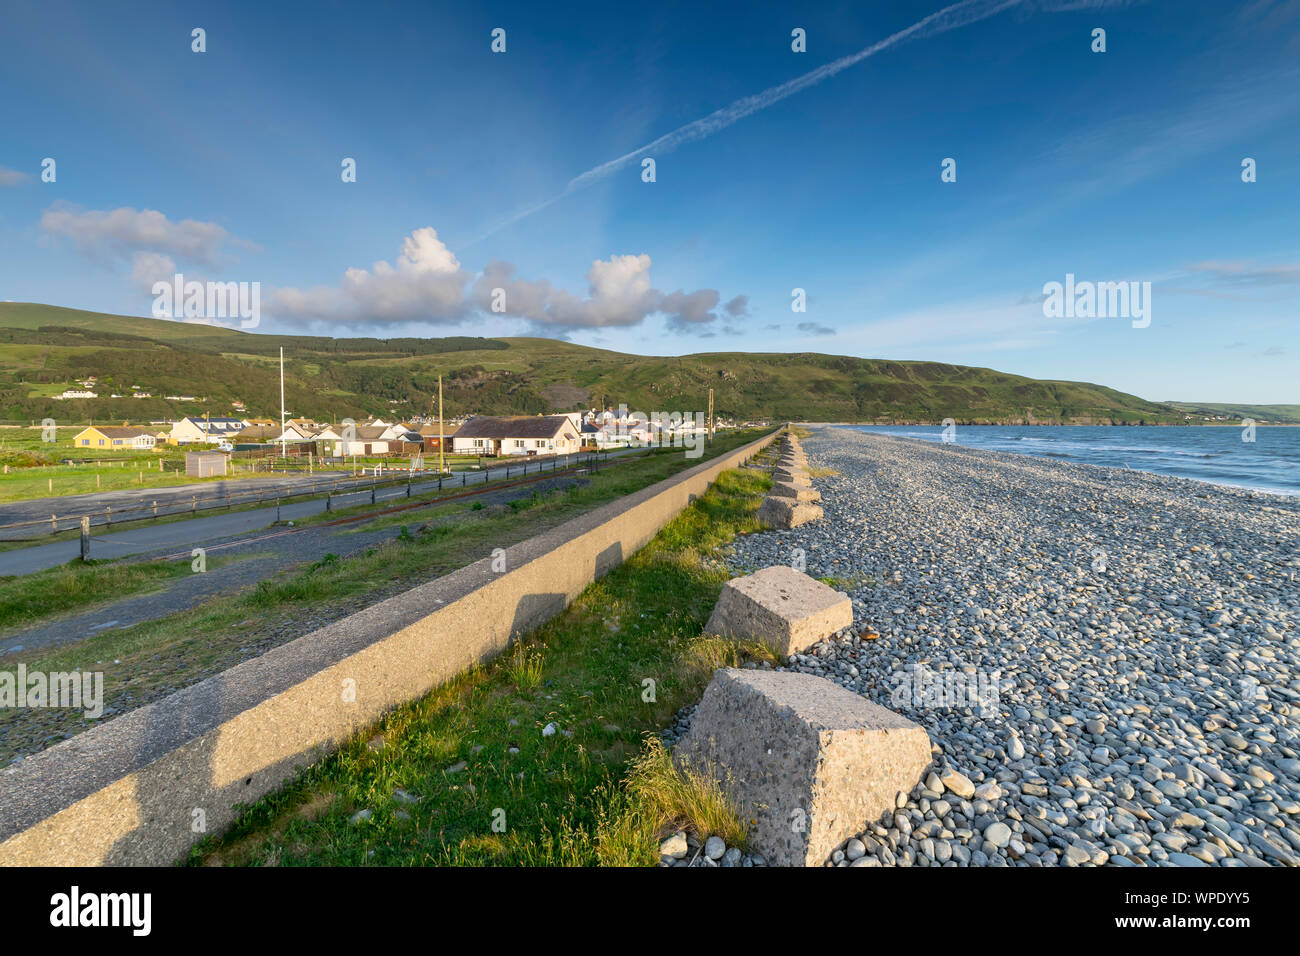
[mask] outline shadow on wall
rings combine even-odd
[[[564,593],[529,594],[520,598],[516,605],[508,637],[511,642],[529,633],[564,611],[567,605],[567,599]]]
[[[622,542],[615,542],[596,555],[594,575],[595,579],[601,578],[611,570],[623,562]]]
[[[134,784],[129,795],[135,811],[134,829],[126,830],[105,852],[102,865],[117,866],[157,865],[160,859],[182,855],[185,848],[204,836],[212,828],[225,829],[225,813],[210,804],[219,802],[224,809],[251,799],[240,791],[253,791],[254,778],[237,781],[221,789],[213,786],[218,730],[211,730],[174,752],[167,752],[176,740],[184,739],[191,728],[214,727],[235,714],[224,713],[226,674],[220,674],[191,688],[181,704],[165,700],[145,709],[147,717],[131,746],[138,762],[152,761],[127,778]],[[121,803],[118,812],[128,812]],[[188,793],[193,799],[182,799]]]

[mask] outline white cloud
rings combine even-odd
[[[219,266],[230,246],[252,247],[250,243],[237,239],[216,223],[189,219],[173,221],[157,210],[122,207],[112,210],[84,210],[66,203],[57,203],[42,213],[41,226],[48,235],[72,240],[83,254],[96,258],[124,258],[138,252],[158,253],[211,266]]]
[[[723,308],[728,315],[733,318],[739,318],[748,317],[749,313],[749,297],[745,295],[738,295],[726,303]]]
[[[28,174],[15,170],[0,166],[0,187],[15,187],[22,184],[29,178]]]
[[[587,276],[587,294],[578,296],[545,280],[530,280],[519,276],[516,265],[493,259],[476,278],[468,273],[431,227],[423,227],[405,239],[397,263],[378,262],[369,270],[348,268],[338,287],[280,288],[268,296],[268,313],[295,322],[344,324],[353,327],[412,323],[457,324],[477,313],[527,321],[538,331],[550,335],[572,330],[635,326],[653,314],[665,315],[672,327],[698,331],[718,319],[719,292],[711,289],[665,293],[653,288],[650,277],[651,257],[645,254],[614,255],[591,263]],[[727,304],[733,316],[743,315],[748,300],[740,295]]]
[[[1271,285],[1300,283],[1300,263],[1285,263],[1274,265],[1259,265],[1250,262],[1215,260],[1193,264],[1190,268],[1193,272],[1207,275],[1220,281],[1238,285]]]
[[[142,290],[152,295],[152,286],[159,281],[170,283],[179,271],[174,260],[170,257],[161,253],[142,251],[134,253],[132,260],[131,282]],[[191,281],[202,281],[196,276],[188,276]]]
[[[611,256],[608,260],[595,260],[587,274],[588,290],[586,297],[576,296],[545,281],[530,281],[517,277],[515,265],[497,260],[491,262],[474,284],[473,296],[478,307],[486,311],[492,309],[495,290],[503,290],[505,314],[525,319],[552,331],[591,328],[624,327],[638,324],[653,314],[664,314],[671,325],[679,329],[698,330],[719,318],[715,310],[721,297],[716,290],[702,289],[688,293],[681,290],[666,294],[652,287],[650,276],[651,258],[647,254]]]
[[[280,318],[303,321],[385,323],[421,321],[437,324],[457,323],[472,311],[464,290],[469,277],[455,256],[439,238],[432,226],[416,230],[403,240],[401,253],[394,264],[378,260],[369,271],[356,267],[347,269],[338,287],[284,288],[274,290],[268,300],[268,311]]]

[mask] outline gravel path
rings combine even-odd
[[[737,542],[728,560],[737,573],[804,558],[809,575],[831,578],[854,599],[856,624],[785,668],[824,676],[926,726],[935,749],[934,771],[888,815],[836,852],[837,865],[1298,865],[1300,859],[1300,737],[1293,726],[1300,689],[1296,621],[1300,614],[1300,500],[1154,475],[821,427],[804,443],[812,468],[837,472],[815,479],[827,517],[792,531],[752,535]]]

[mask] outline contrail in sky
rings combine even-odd
[[[1021,5],[1026,0],[961,0],[862,50],[833,61],[791,80],[735,102],[708,115],[678,128],[637,149],[595,167],[572,179],[559,194],[520,209],[471,241],[476,242],[555,203],[560,200],[605,178],[651,152],[665,154],[686,143],[703,139],[826,79],[876,54],[906,41],[932,36],[985,19],[1011,7]],[[1081,0],[1079,8],[1107,5],[1107,0]],[[1073,8],[1073,4],[1066,0],[1066,5],[1057,9]]]

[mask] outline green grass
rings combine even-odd
[[[697,699],[716,668],[772,657],[762,645],[740,643],[701,633],[727,573],[708,557],[739,534],[757,531],[754,513],[770,481],[759,471],[724,472],[712,488],[631,558],[585,590],[569,609],[498,659],[461,675],[419,700],[406,704],[279,791],[247,808],[228,833],[207,839],[190,854],[192,864],[344,865],[654,865],[659,838],[680,827],[743,844],[746,824],[725,794],[707,780],[676,770],[656,737],[682,706]],[[553,722],[560,732],[544,737],[541,730]],[[367,809],[370,819],[353,824],[354,815]]]
[[[100,465],[54,466],[27,469],[0,476],[0,501],[14,501],[146,488],[155,488],[226,481],[247,477],[254,477],[253,473],[235,472],[226,476],[211,478],[187,477],[182,470],[157,471],[157,461],[147,460],[111,466]]]
[[[872,576],[861,575],[853,576],[829,576],[819,577],[817,580],[836,590],[846,592],[864,587],[875,586],[879,583]]]
[[[516,690],[522,693],[532,691],[541,683],[544,673],[544,656],[538,651],[529,650],[525,644],[521,643],[515,647],[506,666],[507,673]]]
[[[30,626],[70,612],[85,610],[104,603],[159,590],[168,582],[194,573],[190,558],[176,561],[126,562],[90,562],[83,565],[79,560],[32,574],[0,577],[0,635],[19,627]],[[207,573],[238,560],[245,560],[251,556],[245,555],[237,559],[208,559]]]
[[[255,472],[242,460],[232,460],[230,475],[213,478],[188,477],[185,473],[184,450],[169,446],[158,451],[114,450],[73,447],[70,440],[82,427],[58,427],[56,442],[43,441],[41,428],[0,428],[0,502],[133,489],[197,484],[267,475],[265,471]],[[96,458],[85,464],[65,465],[60,463],[65,459]]]

